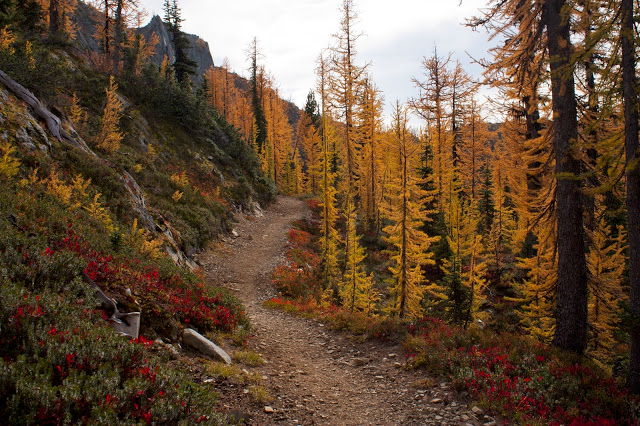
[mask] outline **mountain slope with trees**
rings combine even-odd
[[[106,22],[99,10],[65,0],[45,2],[3,2],[0,6],[0,175],[1,185],[0,256],[0,414],[11,424],[55,423],[222,422],[224,417],[215,412],[215,394],[180,368],[166,363],[175,353],[185,327],[192,327],[204,334],[241,335],[249,326],[242,305],[230,292],[203,281],[193,256],[218,237],[232,231],[234,213],[254,211],[274,200],[275,186],[263,175],[258,158],[237,132],[192,85],[187,68],[174,69],[176,62],[157,65],[149,61],[154,42],[127,28],[135,13],[134,3],[115,1]],[[140,337],[130,342],[110,331],[107,317],[118,312],[141,312]],[[95,285],[117,304],[103,308],[95,294]],[[91,18],[78,26],[83,13]],[[88,22],[93,24],[93,31],[84,31]]]

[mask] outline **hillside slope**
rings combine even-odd
[[[254,210],[274,200],[275,188],[263,175],[254,152],[199,94],[181,85],[150,62],[135,70],[125,69],[112,81],[100,57],[87,53],[77,42],[61,42],[43,35],[40,24],[33,26],[17,22],[7,27],[0,50],[0,314],[0,416],[10,424],[90,422],[104,424],[151,422],[162,424],[203,421],[215,423],[223,419],[215,413],[215,395],[166,361],[178,351],[183,328],[192,327],[203,333],[232,334],[249,326],[241,304],[228,292],[202,280],[193,256],[220,235],[231,231],[236,212]],[[115,336],[106,319],[115,315],[113,307],[99,304],[94,285],[116,302],[119,312],[141,312],[141,337],[132,341]],[[79,31],[76,38],[91,38]]]

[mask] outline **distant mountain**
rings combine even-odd
[[[80,48],[93,52],[100,52],[99,40],[96,36],[103,20],[102,13],[92,6],[80,1],[77,5],[73,18],[74,23],[77,29],[75,38]],[[160,66],[166,56],[171,63],[175,60],[175,52],[172,42],[172,38],[160,16],[154,15],[146,26],[134,30],[148,39],[155,33],[159,39],[155,47],[155,53],[150,59],[152,63]],[[188,51],[189,57],[197,63],[196,74],[194,78],[196,84],[201,84],[205,73],[210,67],[215,66],[211,52],[209,43],[198,36],[193,34],[186,34],[192,46]],[[291,102],[285,100],[287,107],[287,116],[295,132],[301,113],[300,108]],[[247,93],[250,86],[248,80],[233,72],[235,86]]]
[[[160,65],[166,56],[171,63],[175,60],[175,51],[172,42],[172,36],[167,30],[161,18],[156,14],[147,25],[136,30],[141,33],[147,40],[154,33],[158,36],[159,41],[155,49],[155,53],[150,60],[154,63]],[[214,63],[208,43],[196,35],[190,34],[186,34],[192,46],[188,51],[189,57],[197,63],[196,76],[196,81],[201,82],[204,74]]]
[[[102,15],[96,8],[83,2],[78,2],[72,19],[77,29],[76,34],[76,40],[82,49],[94,52],[98,52],[101,49],[96,35],[103,21]],[[171,63],[175,60],[175,52],[172,42],[172,36],[167,30],[161,18],[156,14],[146,26],[137,29],[145,38],[149,38],[154,32],[158,37],[159,41],[155,48],[155,53],[151,59],[154,64],[161,65],[165,55]],[[208,43],[196,35],[186,34],[192,46],[188,51],[189,57],[197,63],[195,81],[201,83],[203,75],[214,63]]]

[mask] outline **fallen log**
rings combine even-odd
[[[79,136],[76,138],[66,131],[62,125],[62,120],[46,108],[34,94],[7,75],[7,74],[0,70],[0,81],[16,96],[27,104],[33,111],[36,117],[44,121],[50,133],[61,142],[65,141],[73,145],[94,156],[97,156],[88,146],[84,140]],[[74,129],[73,132],[77,134]]]

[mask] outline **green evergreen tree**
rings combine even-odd
[[[452,254],[451,250],[448,243],[444,213],[439,208],[433,165],[433,151],[428,139],[425,134],[421,159],[421,165],[419,169],[420,183],[419,185],[426,195],[423,198],[422,203],[423,225],[420,230],[430,236],[439,236],[440,238],[432,244],[430,248],[433,253],[433,257],[435,265],[426,265],[425,275],[436,281],[442,279],[442,271],[441,267],[444,259],[448,259]]]
[[[307,96],[306,102],[305,104],[304,111],[310,118],[312,123],[317,130],[321,125],[322,118],[319,112],[319,108],[313,90],[310,90]]]
[[[250,84],[254,122],[253,143],[260,158],[263,152],[266,147],[268,135],[267,122],[262,103],[262,97],[259,89],[258,80],[259,69],[258,66],[258,57],[259,55],[257,38],[254,38],[249,48],[250,71],[251,75]]]
[[[171,34],[175,52],[175,59],[173,66],[176,78],[179,83],[188,85],[190,81],[190,76],[195,75],[196,71],[197,63],[193,60],[189,58],[188,53],[189,48],[191,48],[191,44],[185,33],[181,29],[183,20],[181,16],[181,12],[176,0],[165,0],[164,7],[165,16],[164,20],[168,30]]]
[[[481,184],[477,208],[480,217],[478,223],[477,232],[479,235],[486,236],[491,231],[495,215],[495,207],[493,199],[493,185],[491,177],[491,170],[488,163],[486,163],[483,172],[484,178]]]

